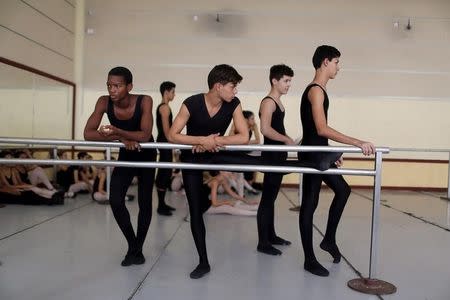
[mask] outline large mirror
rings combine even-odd
[[[18,63],[0,57],[0,99],[1,103],[0,116],[0,136],[7,137],[41,138],[60,139],[74,139],[74,121],[75,85],[68,81]]]

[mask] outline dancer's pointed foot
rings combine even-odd
[[[341,255],[342,256],[339,250],[339,249],[335,243],[328,243],[324,241],[322,241],[320,245],[320,248],[328,252],[333,258],[333,263],[339,263],[341,259]]]

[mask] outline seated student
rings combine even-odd
[[[88,193],[93,191],[92,187],[93,181],[91,183],[92,178],[91,171],[88,169],[91,167],[79,166],[69,166],[66,171],[62,171],[68,173],[62,173],[64,177],[65,182],[64,183],[67,190],[66,196],[72,197],[78,193],[83,192]],[[77,156],[79,160],[90,158],[86,152],[79,152]]]
[[[32,186],[37,186],[42,183],[48,190],[55,190],[54,186],[51,183],[46,173],[40,166],[36,165],[25,165],[21,166],[17,166],[20,173],[21,173],[21,177],[24,182],[29,182]],[[29,149],[24,149],[15,153],[15,158],[27,159],[31,159],[33,158],[32,154]]]
[[[57,165],[57,167],[56,182],[60,189],[64,191],[65,191],[65,197],[69,197],[71,198],[75,196],[75,193],[71,191],[69,193],[69,189],[72,183],[73,179],[73,168],[77,168],[75,166],[61,165]],[[58,158],[65,160],[67,160],[71,159],[69,152],[60,150],[59,152],[58,150]]]
[[[174,170],[172,173],[171,181],[170,190],[174,192],[184,192],[183,180],[181,170],[179,169],[174,169]]]
[[[205,213],[212,214],[226,214],[246,216],[256,216],[258,205],[254,202],[247,203],[246,199],[234,192],[230,185],[227,177],[229,172],[224,172],[204,172],[204,179],[203,188],[209,196],[211,201],[211,205]],[[219,187],[223,188],[225,192],[233,198],[232,200],[218,200],[218,194]]]
[[[96,176],[96,171],[92,168],[94,167],[90,166],[83,165],[78,168],[78,176],[79,180],[85,183],[89,192],[92,192],[94,180]],[[93,159],[91,155],[90,155],[86,152],[79,152],[77,156],[78,156],[78,159],[85,160],[91,160]]]
[[[97,170],[93,185],[92,199],[98,203],[99,204],[109,204],[109,198],[107,194],[106,187],[106,168],[104,167],[98,167]],[[129,201],[130,201],[134,200],[134,195],[126,195],[125,199]]]
[[[46,204],[50,205],[55,204],[63,204],[64,200],[63,195],[59,192],[42,189],[22,182],[15,166],[3,165],[0,168],[0,185],[1,189],[0,202],[3,203],[16,204],[35,205]],[[0,154],[0,158],[13,158],[12,153],[8,151],[2,151]]]

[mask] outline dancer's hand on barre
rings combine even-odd
[[[136,150],[140,151],[140,144],[138,142],[129,140],[121,139],[120,142],[122,142],[127,150]]]
[[[116,128],[114,126],[110,125],[103,125],[99,127],[98,132],[103,136],[110,136],[115,134],[116,132]]]
[[[283,142],[287,145],[297,145],[297,143],[291,138],[287,136],[286,137],[287,139]]]
[[[219,136],[219,135],[217,132],[216,134],[212,134],[208,136],[204,137],[202,137],[200,145],[201,146],[206,150],[204,151],[214,152],[218,152],[221,145],[217,143],[215,138]]]
[[[374,154],[376,151],[375,152],[375,147],[371,142],[361,141],[360,141],[357,146],[357,147],[361,148],[364,155],[366,156]]]

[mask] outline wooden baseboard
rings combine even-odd
[[[383,191],[384,190],[405,190],[420,191],[441,192],[446,192],[447,190],[446,188],[432,187],[421,187],[401,186],[382,186]],[[366,185],[351,185],[352,190],[353,189],[372,189],[373,187],[374,186]],[[282,187],[291,188],[298,188],[298,184],[286,183],[288,184],[282,184]],[[325,186],[323,187],[327,188],[329,187]]]

